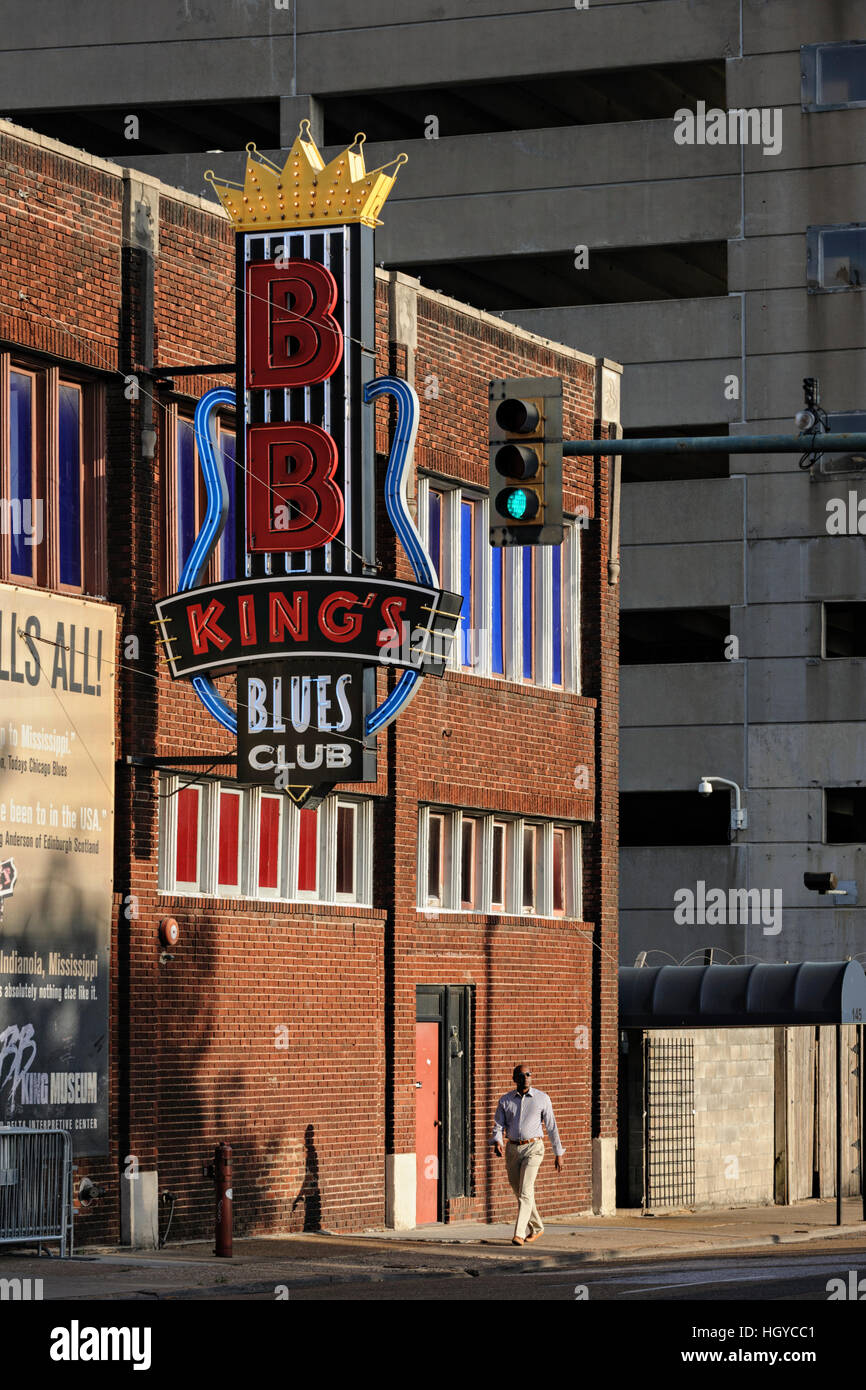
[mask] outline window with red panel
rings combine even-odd
[[[318,812],[314,810],[302,810],[299,814],[299,834],[297,891],[303,893],[315,893],[318,885]]]
[[[280,864],[281,798],[272,796],[263,796],[261,800],[258,887],[274,894],[279,892]]]
[[[338,804],[337,820],[336,894],[354,895],[355,890],[355,841],[356,807],[351,804]]]
[[[218,885],[220,889],[239,889],[240,879],[239,854],[240,844],[240,820],[241,798],[239,793],[221,790],[219,804],[218,861]]]
[[[198,885],[198,867],[199,825],[201,794],[199,787],[183,787],[177,794],[177,836],[175,877],[178,885]]]

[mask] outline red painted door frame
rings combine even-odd
[[[439,1107],[441,1024],[437,1022],[416,1022],[416,1225],[435,1223],[439,1220],[439,1183],[441,1119]]]

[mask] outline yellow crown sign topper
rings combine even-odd
[[[259,151],[253,142],[246,146],[248,154],[244,185],[216,178],[211,169],[203,175],[211,184],[238,231],[280,230],[288,226],[311,227],[359,223],[372,227],[379,226],[378,215],[392,188],[398,171],[409,156],[401,154],[381,168],[366,172],[362,149],[366,136],[358,133],[352,145],[326,165],[310,133],[310,122],[305,118],[282,170]]]

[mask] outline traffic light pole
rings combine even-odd
[[[828,452],[851,453],[866,453],[866,433],[825,433],[798,435],[681,437],[667,438],[632,438],[580,440],[563,441],[562,450],[564,456],[607,456],[632,454],[716,452],[730,454],[806,454],[815,455]]]

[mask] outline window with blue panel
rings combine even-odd
[[[193,424],[190,420],[179,419],[177,425],[177,463],[178,469],[177,492],[178,562],[178,576],[182,575],[184,567],[192,549],[199,528],[197,510],[197,483],[196,472],[198,467]]]
[[[522,547],[523,562],[522,569],[522,620],[523,632],[522,655],[522,672],[524,680],[532,680],[534,667],[533,657],[534,649],[534,581],[533,549],[529,547]]]
[[[235,435],[227,431],[220,431],[220,445],[228,491],[229,503],[226,523],[220,546],[221,564],[221,579],[227,581],[236,578],[235,521],[236,502]]]
[[[436,570],[439,583],[442,584],[441,528],[442,524],[442,494],[431,489],[428,494],[428,550]]]
[[[11,516],[22,518],[29,514],[35,528],[36,516],[33,506],[33,405],[34,379],[29,375],[13,371],[10,375],[10,486]],[[34,547],[25,544],[24,525],[16,524],[11,527],[11,571],[13,575],[32,578],[34,571]]]
[[[562,547],[558,545],[551,548],[552,584],[552,684],[557,685],[563,684],[562,668]]]
[[[491,587],[491,669],[493,674],[504,675],[505,671],[504,614],[504,553],[501,547],[491,547],[492,572]]]
[[[60,580],[62,585],[82,587],[82,472],[81,443],[81,393],[78,387],[61,384],[59,395],[59,513],[58,517]]]
[[[461,500],[461,515],[460,519],[461,541],[460,590],[464,600],[461,612],[461,660],[464,667],[473,665],[473,649],[474,605],[473,600],[474,554],[473,542],[474,536],[475,503]]]

